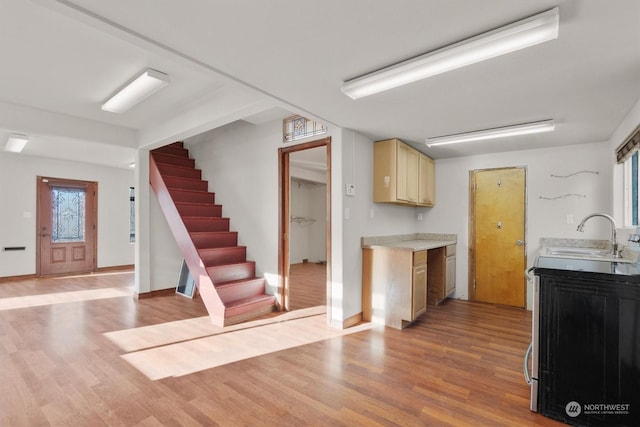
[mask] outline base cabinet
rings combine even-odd
[[[413,264],[412,287],[412,321],[418,318],[422,314],[426,312],[427,306],[427,256],[426,251],[413,252]]]
[[[428,274],[427,251],[413,251],[404,249],[380,247],[375,249],[367,248],[362,248],[363,264],[362,268],[363,284],[363,320],[389,326],[400,329],[407,326],[425,312],[427,308],[427,281]]]
[[[456,245],[449,245],[444,247],[428,250],[428,262],[429,268],[427,280],[429,284],[427,301],[429,305],[438,305],[455,291],[455,283]]]

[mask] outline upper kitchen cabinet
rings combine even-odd
[[[394,138],[386,140],[378,141],[374,145],[374,202],[391,203],[415,206],[433,206],[435,202],[435,173],[433,160],[398,139]]]
[[[435,202],[435,167],[434,160],[427,156],[419,152],[419,179],[418,183],[419,187],[418,190],[419,194],[418,201],[418,205],[430,207],[434,206]]]

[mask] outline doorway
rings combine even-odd
[[[470,221],[469,292],[470,300],[519,307],[526,307],[526,281],[525,277],[526,259],[525,231],[526,225],[526,169],[522,167],[506,168],[470,171]]]
[[[38,276],[87,272],[94,271],[96,267],[97,249],[97,182],[92,182],[38,176],[37,188],[37,231],[36,271]]]
[[[319,306],[328,305],[328,287],[330,272],[330,193],[330,137],[319,140],[279,149],[280,163],[280,222],[279,273],[282,279],[279,297],[282,308],[288,311]]]

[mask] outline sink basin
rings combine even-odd
[[[553,257],[591,260],[620,262],[637,262],[637,253],[623,251],[620,257],[614,257],[609,249],[605,249],[573,247],[546,247],[541,249],[540,255]]]

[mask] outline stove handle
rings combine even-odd
[[[533,343],[534,342],[530,343],[526,351],[524,356],[523,367],[523,371],[526,383],[531,386],[532,381],[531,376],[529,370],[529,363],[528,363],[533,347]]]
[[[525,275],[528,281],[533,282],[534,279],[532,273],[535,268],[535,266],[532,266],[526,270]]]

